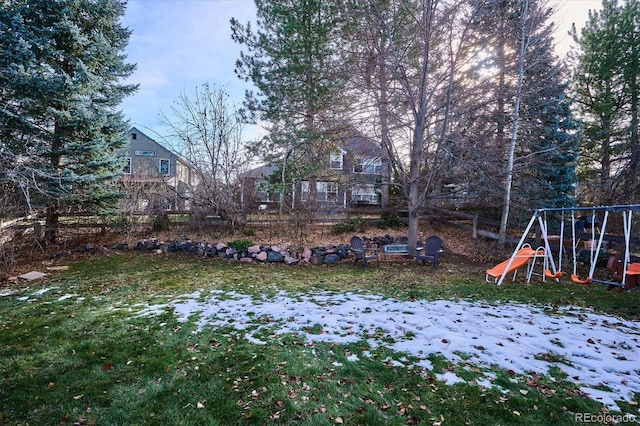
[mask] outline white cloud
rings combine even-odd
[[[231,40],[230,20],[233,16],[243,22],[254,20],[255,7],[252,1],[142,0],[131,0],[122,23],[133,31],[127,51],[128,61],[137,64],[137,69],[128,82],[141,84],[139,91],[124,101],[122,108],[135,125],[151,127],[157,125],[157,117],[160,111],[168,112],[171,104],[183,92],[189,93],[196,87],[206,82],[212,82],[221,87],[226,87],[229,93],[237,102],[241,102],[246,84],[238,79],[234,73],[235,62],[242,48]]]

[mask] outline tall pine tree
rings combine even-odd
[[[573,103],[568,94],[568,71],[554,53],[553,38],[554,27],[551,21],[553,10],[546,7],[544,1],[531,1],[532,5],[530,10],[533,14],[531,24],[533,28],[527,42],[526,66],[524,72],[525,89],[523,93],[520,113],[521,123],[519,136],[520,148],[517,152],[519,160],[516,164],[514,186],[514,204],[525,207],[524,216],[527,220],[531,209],[557,207],[570,207],[575,204],[576,186],[577,153],[580,126],[574,117],[571,108]]]
[[[573,34],[579,48],[573,54],[575,60],[574,89],[576,93],[578,109],[584,124],[584,134],[580,146],[580,179],[583,184],[581,194],[586,201],[597,204],[614,204],[635,202],[640,194],[640,149],[638,112],[640,92],[640,1],[628,0],[622,6],[615,0],[604,0],[600,12],[591,11],[587,22],[580,34],[574,29]]]
[[[570,110],[571,101],[567,94],[567,72],[554,53],[553,42],[554,27],[551,20],[553,12],[545,0],[529,0],[525,15],[524,0],[493,0],[485,3],[474,37],[486,47],[478,59],[479,68],[471,68],[480,76],[489,74],[494,76],[478,99],[477,104],[486,103],[485,112],[478,111],[469,123],[469,131],[466,135],[469,145],[476,148],[478,158],[476,172],[484,186],[477,188],[483,200],[493,200],[497,206],[503,203],[502,191],[508,156],[508,140],[514,124],[518,76],[522,72],[516,141],[514,150],[511,222],[520,218],[529,218],[531,210],[536,208],[569,206],[574,205],[577,138],[580,129]],[[521,70],[518,64],[520,52],[523,53]]]
[[[127,123],[118,107],[124,98],[136,90],[138,86],[126,84],[122,81],[134,71],[135,66],[127,63],[123,53],[131,32],[119,23],[127,3],[123,0],[13,0],[4,4],[0,14],[0,84],[2,88],[0,119],[2,131],[0,151],[6,160],[2,167],[12,166],[6,175],[22,187],[25,200],[45,208],[47,213],[46,240],[50,243],[56,242],[60,210],[73,208],[97,212],[112,208],[118,195],[112,185],[113,179],[121,173],[122,165],[115,152],[126,144]]]
[[[256,0],[257,12],[257,31],[248,24],[244,25],[234,19],[231,23],[233,39],[246,49],[237,62],[236,71],[239,76],[255,85],[257,92],[248,92],[246,104],[256,119],[271,124],[270,139],[275,144],[269,147],[270,154],[277,152],[284,158],[300,158],[297,178],[308,180],[309,187],[308,210],[313,215],[317,207],[317,173],[326,166],[328,155],[331,148],[327,146],[340,130],[337,106],[344,102],[344,77],[338,65],[336,44],[341,16],[336,3],[319,0]]]

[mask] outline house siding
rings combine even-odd
[[[388,165],[381,148],[375,141],[361,137],[344,138],[341,145],[335,152],[327,153],[326,158],[326,167],[318,173],[316,177],[318,184],[318,206],[320,210],[332,211],[338,209],[344,209],[358,205],[375,205],[379,206],[384,203],[385,191],[381,188]],[[243,204],[249,212],[256,209],[261,200],[257,190],[258,182],[275,171],[275,166],[262,166],[247,173],[241,177],[243,184]],[[308,181],[303,180],[295,183],[284,198],[290,207],[296,209],[306,205],[308,197]],[[376,159],[376,167],[369,167],[367,171],[374,172],[355,172],[358,160],[363,158],[372,160]],[[338,186],[337,194],[333,188],[334,184]]]
[[[125,159],[125,173],[121,179],[125,186],[135,193],[133,203],[136,210],[143,210],[155,203],[163,205],[164,210],[185,210],[189,208],[189,200],[193,194],[199,182],[195,170],[176,154],[163,146],[133,126],[128,132],[129,145],[118,153]],[[158,200],[157,193],[164,193],[158,190],[161,186],[169,190],[165,198]],[[163,166],[168,165],[168,173],[163,173]]]

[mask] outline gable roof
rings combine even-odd
[[[275,166],[271,165],[265,165],[249,170],[246,172],[241,174],[240,177],[244,179],[245,178],[250,178],[259,179],[266,178],[274,173],[279,169]]]
[[[377,157],[383,156],[383,150],[379,143],[371,139],[361,135],[353,135],[344,138],[342,145],[350,154],[358,156]]]

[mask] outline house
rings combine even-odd
[[[244,173],[239,177],[242,185],[241,194],[241,205],[245,211],[252,211],[257,209],[262,210],[270,210],[278,207],[280,202],[280,194],[268,188],[270,179],[275,178],[279,168],[275,166],[265,165],[250,170]]]
[[[126,192],[130,209],[137,211],[144,211],[150,209],[168,211],[180,211],[189,209],[189,203],[198,184],[199,180],[195,169],[188,162],[172,151],[166,148],[133,126],[128,132],[129,145],[119,153],[124,159],[124,167],[121,182]]]
[[[377,206],[386,205],[388,197],[389,165],[382,149],[378,143],[362,136],[343,137],[333,150],[327,153],[324,166],[316,175],[317,200],[319,209],[329,212],[361,206]],[[266,165],[251,170],[241,176],[243,189],[242,194],[243,205],[247,211],[278,206],[280,202],[280,195],[267,190],[269,181],[279,183],[281,168],[276,165]],[[309,201],[310,189],[309,181],[303,179],[296,182],[288,182],[289,190],[284,198],[292,209],[303,207]]]

